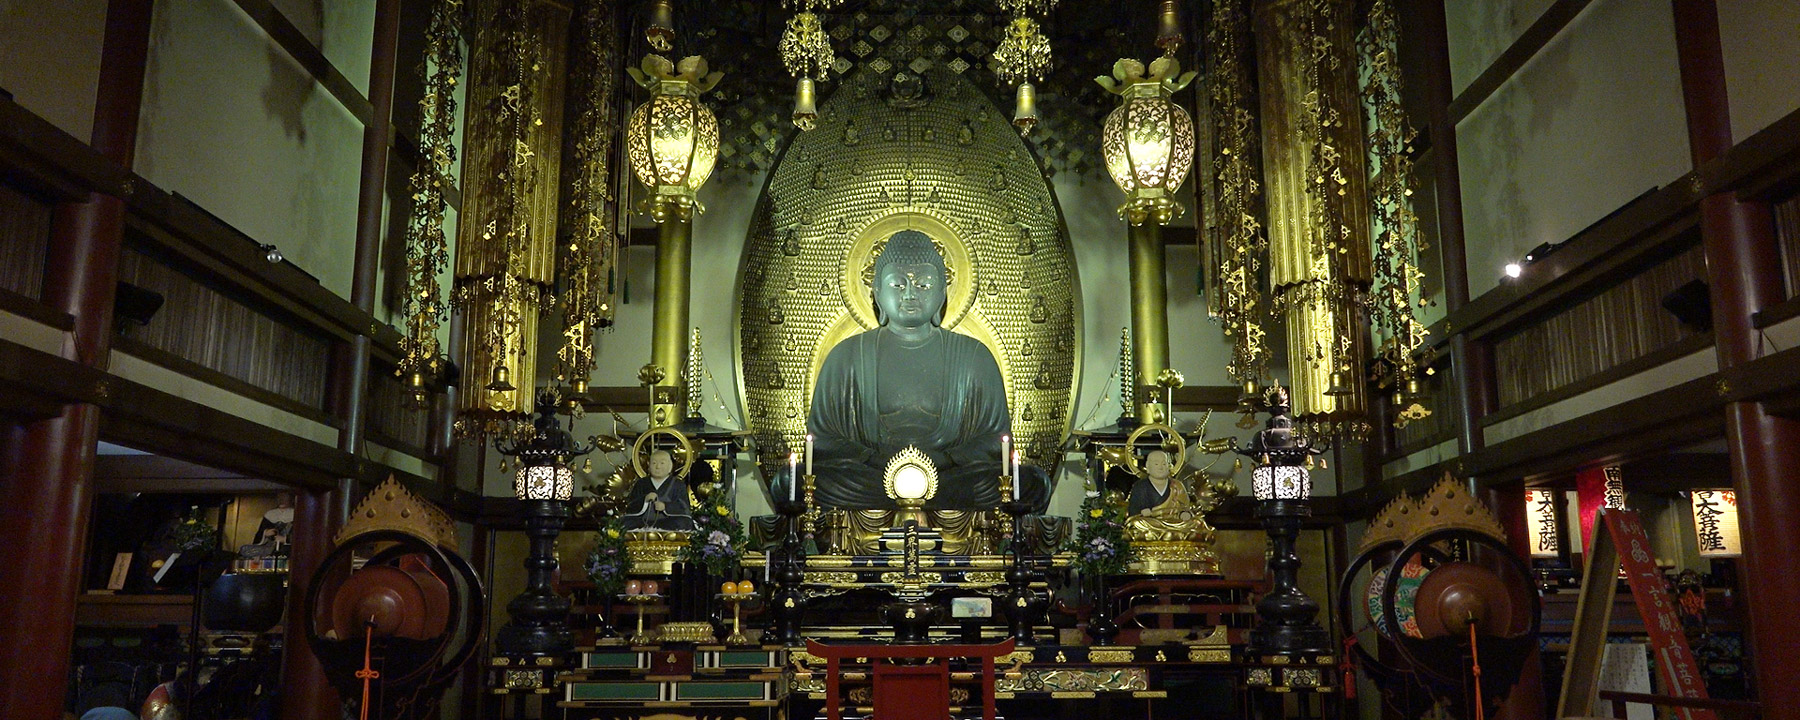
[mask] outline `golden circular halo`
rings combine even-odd
[[[1166,452],[1172,438],[1176,447],[1171,466],[1171,476],[1176,475],[1186,464],[1186,440],[1171,426],[1160,423],[1143,424],[1129,434],[1125,442],[1125,457],[1127,468],[1133,475],[1144,477],[1139,465],[1138,455],[1135,450],[1138,439],[1146,432],[1156,430],[1165,434],[1165,440],[1155,448]]]
[[[644,466],[645,444],[649,439],[657,435],[667,435],[676,439],[682,464],[679,475],[685,478],[696,461],[697,452],[690,438],[675,428],[668,426],[661,426],[646,431],[637,437],[632,446],[633,451],[631,458],[632,466],[638,477],[647,477],[647,472]]]
[[[935,465],[927,455],[914,446],[909,445],[891,458],[884,471],[884,489],[889,498],[900,500],[895,487],[898,476],[902,469],[909,466],[919,468],[926,478],[926,489],[924,495],[918,500],[928,500],[935,497],[938,487],[938,475]]]
[[[873,220],[858,233],[849,250],[839,278],[842,299],[851,316],[864,329],[874,329],[878,323],[872,295],[874,262],[890,237],[903,230],[916,230],[928,236],[944,258],[946,270],[946,303],[941,327],[952,328],[963,319],[975,302],[974,272],[970,251],[949,220],[929,210],[904,206],[890,209]]]

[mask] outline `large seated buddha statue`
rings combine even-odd
[[[893,234],[874,262],[873,292],[879,327],[845,338],[828,353],[815,384],[807,428],[815,443],[816,499],[821,506],[845,510],[892,509],[897,505],[884,488],[884,470],[895,453],[914,446],[930,458],[937,470],[937,493],[926,502],[927,510],[974,510],[994,508],[1002,500],[997,482],[1002,470],[1002,438],[1012,431],[1005,384],[993,354],[982,342],[941,328],[947,295],[945,260],[927,235],[912,229]],[[1048,504],[1048,484],[1040,469],[1029,465],[1021,470],[1022,499],[1039,512]]]

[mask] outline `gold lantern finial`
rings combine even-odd
[[[652,93],[652,98],[634,111],[626,127],[628,157],[636,178],[653,191],[643,207],[658,223],[669,217],[689,218],[703,209],[694,198],[713,172],[719,149],[719,131],[715,115],[697,98],[717,85],[723,72],[708,72],[707,62],[701,56],[691,56],[675,63],[657,54],[646,55],[639,68],[626,69],[633,79]]]
[[[1191,168],[1195,146],[1193,120],[1184,109],[1169,98],[1192,82],[1198,72],[1182,73],[1179,61],[1165,55],[1146,65],[1129,57],[1115,62],[1111,77],[1099,76],[1095,82],[1121,98],[1121,105],[1105,118],[1101,145],[1109,173],[1128,199],[1119,209],[1120,215],[1134,226],[1153,221],[1163,226],[1185,210],[1173,197]]]

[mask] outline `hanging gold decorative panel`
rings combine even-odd
[[[931,70],[924,74],[859,72],[845,79],[820,109],[816,128],[796,136],[773,170],[752,219],[741,271],[738,317],[739,384],[764,463],[779,464],[804,435],[813,382],[829,350],[841,339],[875,327],[869,275],[882,243],[895,232],[912,228],[930,236],[945,258],[950,275],[943,327],[984,342],[993,352],[1006,382],[1014,435],[1034,462],[1051,463],[1067,431],[1080,349],[1075,267],[1066,225],[1037,160],[1008,121],[969,80],[950,72]]]

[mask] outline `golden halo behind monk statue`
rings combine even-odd
[[[649,477],[644,462],[648,454],[656,449],[653,444],[648,449],[644,446],[653,436],[666,435],[674,438],[678,446],[670,452],[681,462],[680,470],[675,477],[687,477],[697,458],[697,451],[691,438],[672,427],[664,426],[650,429],[638,436],[633,444],[631,458],[632,467],[639,478]]]
[[[1129,434],[1124,445],[1126,451],[1124,459],[1127,471],[1136,476],[1143,477],[1144,473],[1140,466],[1139,454],[1136,449],[1139,438],[1148,432],[1153,430],[1162,432],[1164,437],[1155,449],[1163,450],[1171,455],[1171,467],[1176,473],[1186,466],[1186,442],[1182,435],[1172,427],[1161,423],[1143,424]]]
[[[845,305],[854,319],[865,331],[879,326],[872,297],[874,262],[892,235],[904,230],[915,230],[928,236],[944,260],[946,271],[946,301],[941,328],[952,329],[963,320],[975,303],[974,270],[969,249],[949,221],[932,211],[914,207],[897,207],[879,215],[858,233],[848,253],[839,278],[840,291]]]

